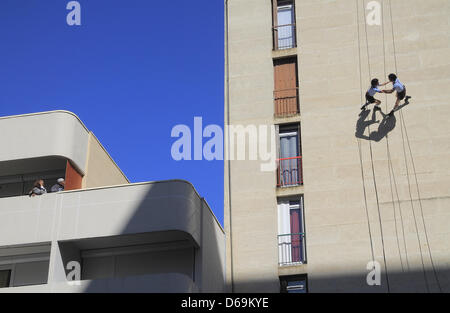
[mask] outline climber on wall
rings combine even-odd
[[[361,110],[365,110],[368,105],[374,103],[375,103],[375,107],[373,108],[376,110],[380,110],[379,106],[382,102],[379,100],[374,98],[375,93],[380,93],[384,92],[382,91],[378,88],[379,86],[379,79],[375,78],[371,80],[371,85],[367,91],[365,96],[366,100],[366,102],[361,108]]]
[[[412,97],[406,95],[406,88],[400,81],[395,74],[391,73],[388,77],[389,81],[385,83],[380,85],[380,86],[384,86],[392,82],[393,86],[394,87],[390,90],[385,90],[381,91],[384,93],[388,93],[389,94],[395,92],[393,91],[397,91],[396,95],[397,99],[394,107],[390,113],[389,112],[389,116],[392,116],[399,105],[401,100],[405,99],[405,104],[408,104],[408,100]]]

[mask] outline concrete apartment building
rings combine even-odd
[[[225,125],[276,125],[277,171],[261,171],[261,160],[230,160],[230,151],[237,151],[237,141],[227,137],[225,144],[225,231],[227,235],[227,291],[240,292],[450,292],[450,87],[450,2],[446,0],[257,0],[225,0]],[[395,95],[380,95],[382,112],[360,111],[372,77],[385,82],[389,73],[397,73],[412,99],[389,119],[386,115],[395,104]],[[369,286],[366,281],[368,262],[375,260],[380,266],[381,285]]]
[[[220,292],[224,291],[225,253],[225,240],[223,230],[206,202],[188,181],[176,180],[131,184],[97,139],[74,114],[64,111],[55,111],[0,118],[0,134],[0,150],[0,292]],[[60,176],[66,179],[66,191],[29,197],[28,192],[36,179],[43,178],[48,191]]]

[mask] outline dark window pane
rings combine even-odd
[[[280,277],[280,285],[281,289],[280,292],[283,293],[306,293],[308,292],[307,287],[307,275],[295,275],[293,276],[284,276]]]
[[[10,280],[11,270],[0,270],[0,288],[4,288],[9,287],[10,283]]]

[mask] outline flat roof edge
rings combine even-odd
[[[15,115],[7,116],[0,117],[0,120],[18,118],[25,117],[42,115],[47,114],[62,113],[70,115],[77,119],[79,123],[80,123],[87,132],[89,132],[89,130],[79,117],[74,113],[70,111],[64,110],[53,110],[51,111],[47,111],[31,113]]]

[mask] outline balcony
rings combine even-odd
[[[302,156],[297,156],[299,157],[283,158],[277,160],[278,164],[277,173],[277,187],[287,187],[294,186],[303,185],[302,160]]]
[[[189,292],[198,290],[202,292],[223,292],[224,266],[223,257],[225,249],[224,232],[208,205],[189,182],[178,180],[167,181],[131,184],[51,193],[34,197],[23,196],[0,198],[0,267],[7,264],[9,272],[3,271],[3,280],[9,280],[6,285],[17,291],[96,292]],[[80,274],[81,286],[68,286],[67,266],[72,260],[82,265]],[[36,263],[37,253],[47,252],[46,263]],[[15,267],[16,259],[25,260],[24,255],[28,256],[26,266]],[[7,275],[14,272],[25,275],[25,280],[15,274]],[[42,275],[36,276],[35,268],[39,269]],[[4,288],[0,292],[9,292],[10,288]],[[34,286],[19,287],[27,284]]]
[[[275,117],[285,117],[299,114],[298,88],[279,90],[274,91],[274,107]]]
[[[282,50],[294,48],[297,46],[296,37],[296,24],[287,24],[285,25],[273,26],[273,50]]]
[[[278,235],[279,266],[301,265],[306,263],[305,237],[305,233],[294,233],[292,234],[288,234]]]

